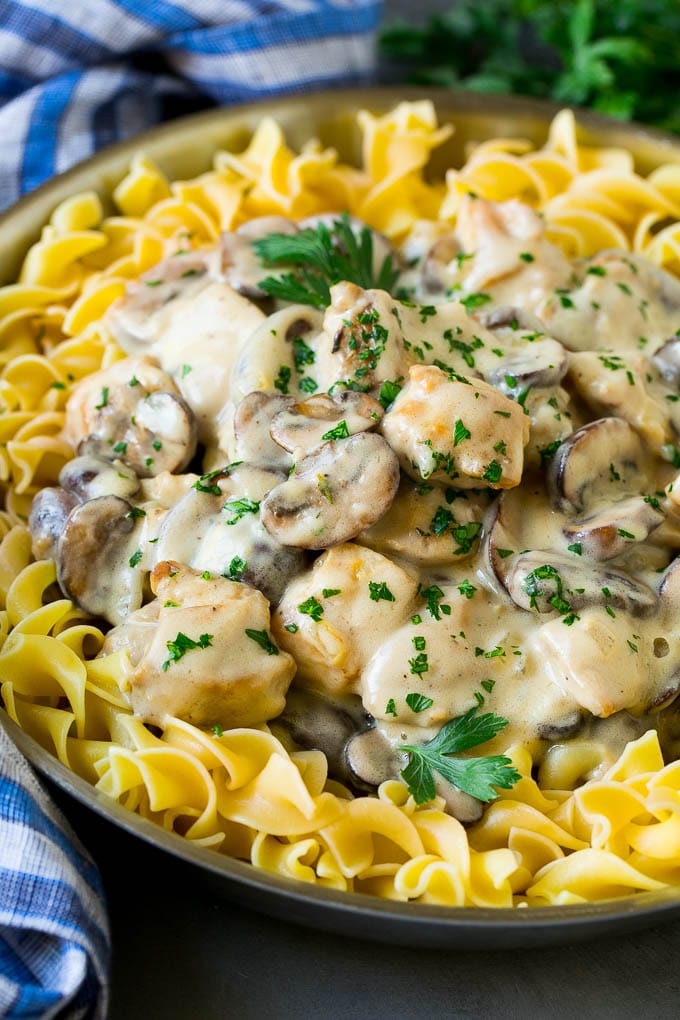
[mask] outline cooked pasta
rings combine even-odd
[[[430,154],[448,135],[429,102],[404,103],[383,116],[361,113],[362,163],[352,168],[313,141],[294,154],[274,120],[264,118],[243,153],[218,152],[212,170],[191,181],[170,181],[142,154],[113,192],[116,214],[106,217],[95,193],[78,194],[60,205],[25,258],[18,282],[0,289],[0,475],[6,499],[0,518],[0,691],[7,714],[56,758],[116,801],[186,840],[298,881],[402,901],[474,907],[568,905],[680,885],[680,763],[674,760],[673,687],[666,668],[679,652],[671,565],[680,543],[675,495],[677,364],[663,364],[653,380],[642,352],[661,349],[670,313],[642,299],[625,326],[638,343],[637,360],[603,321],[601,355],[585,347],[560,319],[609,271],[624,301],[638,273],[665,295],[652,266],[680,276],[680,167],[672,163],[640,177],[627,151],[581,146],[571,112],[557,115],[543,149],[514,138],[482,141],[439,183],[425,177]],[[483,798],[440,785],[432,796],[419,797],[397,768],[357,786],[278,717],[297,697],[291,679],[335,697],[351,696],[387,729],[399,705],[406,744],[471,711],[470,698],[511,715],[501,690],[511,657],[496,639],[495,591],[524,568],[516,554],[545,510],[535,492],[511,496],[526,466],[535,472],[589,426],[592,414],[565,427],[575,397],[615,425],[602,471],[616,478],[644,450],[662,466],[629,492],[629,517],[573,530],[571,550],[606,540],[603,609],[573,606],[556,590],[536,650],[519,647],[543,589],[526,586],[503,617],[508,646],[535,681],[530,694],[546,710],[540,738],[515,719],[485,745],[514,776]],[[390,294],[338,282],[331,309],[265,304],[250,260],[236,283],[228,263],[205,285],[206,260],[225,257],[219,240],[265,216],[295,221],[344,210],[376,231],[373,245],[412,263],[401,275],[401,311]],[[347,386],[339,418],[327,418],[333,391],[313,339],[324,328],[349,335],[347,366],[360,342],[351,324],[388,322],[393,332],[418,335],[427,352],[394,369],[395,389]],[[482,403],[499,428],[481,466],[458,460],[465,504],[425,507],[441,519],[429,534],[412,525],[413,500],[453,477],[436,440],[451,401],[456,402],[456,441],[468,439]],[[644,602],[626,653],[646,650],[619,691],[621,657],[583,693],[550,686],[545,676],[562,668],[570,612],[595,643],[614,640]],[[100,563],[58,559],[44,525],[64,511],[71,523],[95,502],[105,516],[87,526],[115,536],[119,583],[99,573]],[[500,382],[476,351],[518,330],[551,371],[562,340],[570,352],[571,393],[556,375],[537,395],[517,382],[521,371],[504,362]],[[373,504],[349,533],[344,499],[315,450],[338,439],[348,442],[349,484],[361,473]],[[149,450],[130,432],[99,432],[97,412],[121,402],[134,427],[154,402],[170,424]],[[305,503],[286,503],[293,450],[307,461],[318,497],[312,508],[334,539],[312,539]],[[460,659],[472,680],[445,695],[430,685],[442,626],[456,630],[441,661]],[[280,403],[249,405],[249,421],[277,414],[255,467],[246,465],[243,402],[256,391]],[[412,557],[431,570],[451,563],[460,597],[452,609],[435,582],[425,591]],[[202,528],[203,545],[187,552],[197,500],[219,499],[213,530]],[[190,667],[199,651],[204,672],[228,686],[231,707],[217,710]],[[497,576],[484,591],[469,563],[481,539]],[[177,294],[200,295],[200,313],[211,326],[186,351],[198,305],[174,306]],[[321,413],[301,423],[288,387],[298,401],[331,391]],[[502,311],[514,304],[537,311],[552,340]],[[431,414],[414,446],[406,396]],[[371,614],[362,630],[348,625],[361,586]],[[545,726],[575,715],[596,721],[573,732]],[[242,558],[247,514],[265,520]],[[606,388],[595,370],[604,357],[622,389]],[[514,279],[517,257],[549,278]],[[83,442],[100,467],[72,467]],[[578,288],[569,278],[575,258],[590,268]],[[189,473],[197,438],[205,453],[200,474]],[[105,480],[100,446],[120,455]],[[539,548],[532,566],[548,578],[548,553]],[[389,686],[410,654],[408,684]],[[444,354],[436,348],[433,324],[451,340]],[[471,316],[492,297],[499,316]],[[230,570],[210,573],[217,546]],[[665,587],[658,599],[649,575],[663,571]],[[437,256],[455,234],[470,243]],[[246,638],[237,639],[232,620],[247,621]],[[180,674],[188,696],[167,688]],[[638,542],[635,555],[620,548],[620,538]],[[367,355],[354,380],[376,367]],[[521,700],[517,714],[537,722]],[[618,555],[633,577],[610,564]]]

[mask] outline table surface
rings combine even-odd
[[[111,1020],[162,1017],[166,1020],[230,1018],[355,1018],[475,1018],[511,1020],[528,1017],[637,1019],[651,1011],[657,1020],[680,1016],[680,921],[628,936],[548,949],[488,951],[428,950],[383,945],[311,930],[269,918],[215,896],[191,871],[181,870],[160,851],[149,851],[105,828],[94,836],[87,817],[81,815],[77,830],[91,848],[102,871],[110,907],[113,943]],[[448,9],[449,0],[386,0],[387,17],[399,12],[421,21],[428,11]]]

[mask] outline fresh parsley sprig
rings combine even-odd
[[[313,228],[307,228],[295,234],[271,234],[253,242],[254,251],[265,267],[293,266],[297,268],[278,277],[268,276],[259,282],[259,287],[271,296],[287,301],[325,308],[330,304],[330,286],[343,281],[350,281],[366,289],[377,288],[390,291],[397,281],[398,273],[391,255],[386,256],[376,274],[374,270],[373,234],[365,225],[356,234],[344,212],[328,227],[323,221]]]
[[[498,795],[496,788],[509,789],[521,778],[508,757],[500,755],[483,757],[449,757],[492,739],[508,724],[507,720],[493,713],[478,715],[476,706],[466,714],[452,720],[443,727],[432,740],[421,746],[403,745],[398,749],[409,754],[409,762],[401,774],[417,804],[426,803],[436,797],[434,771],[462,791],[484,802],[496,799]]]
[[[494,93],[515,93],[551,98],[559,102],[586,105],[626,120],[630,118],[680,132],[680,108],[667,100],[680,88],[680,6],[665,0],[535,0],[453,0],[449,11],[432,15],[425,27],[398,21],[382,30],[381,45],[383,55],[394,60],[395,69],[415,82]]]

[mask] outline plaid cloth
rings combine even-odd
[[[214,104],[226,104],[281,93],[370,80],[373,72],[375,35],[382,0],[67,0],[0,0],[0,208],[100,148],[175,115]],[[0,726],[0,1017],[102,1017],[106,1016],[109,937],[102,889],[98,872]]]
[[[375,60],[375,35],[382,0],[39,0],[1,0],[0,11],[0,208],[107,144],[125,138],[174,115],[215,104],[228,104],[281,93],[342,84],[359,84],[371,79]]]

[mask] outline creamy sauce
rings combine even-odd
[[[508,726],[483,750],[490,753],[516,742],[528,745],[548,770],[571,738],[592,744],[594,772],[640,730],[655,725],[680,688],[680,572],[671,564],[680,545],[680,494],[673,485],[679,463],[680,284],[640,259],[613,252],[573,263],[546,241],[541,220],[519,203],[466,202],[456,232],[419,227],[404,247],[413,263],[400,280],[413,302],[344,282],[333,287],[327,311],[287,305],[268,314],[224,280],[256,296],[209,252],[194,257],[181,273],[171,259],[133,285],[107,322],[129,358],[79,385],[68,402],[68,431],[74,444],[92,437],[104,387],[113,406],[128,407],[130,368],[144,369],[147,391],[180,394],[196,420],[207,475],[175,474],[149,466],[141,486],[106,487],[114,472],[99,471],[96,494],[124,494],[125,538],[87,553],[110,574],[107,649],[129,647],[133,659],[132,704],[150,722],[171,711],[205,724],[247,725],[279,715],[294,670],[296,699],[314,692],[303,730],[308,734],[317,711],[321,746],[336,714],[337,773],[367,784],[399,771],[401,743],[426,741],[447,721],[479,705],[508,719]],[[216,637],[210,648],[189,655],[169,686],[160,659],[185,614]],[[81,552],[54,533],[57,500],[36,529],[35,548],[54,550],[64,578]],[[94,510],[64,475],[63,515]],[[243,638],[245,626],[273,636],[284,658],[272,672],[276,655]],[[159,424],[178,445],[177,418],[159,412]],[[347,718],[358,732],[376,726],[372,737],[349,742]],[[152,410],[144,411],[142,426],[153,429]],[[222,682],[205,686],[205,672]],[[181,565],[169,580],[167,563]],[[87,595],[67,588],[85,606]],[[171,607],[161,601],[172,587]]]

